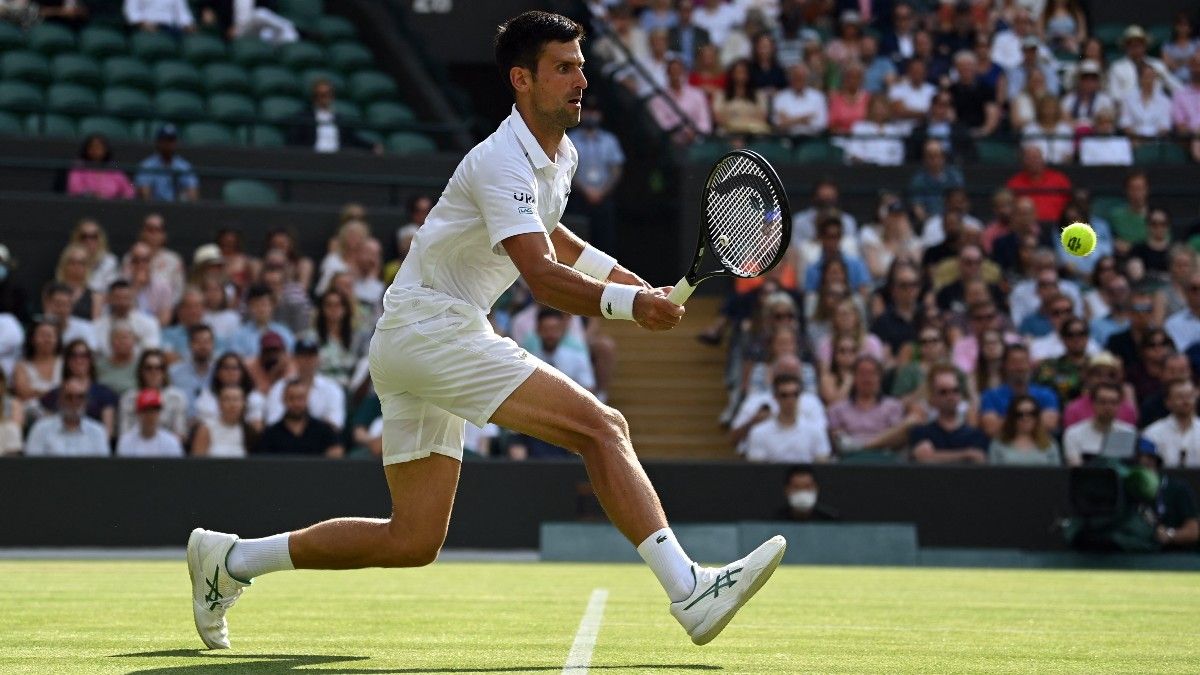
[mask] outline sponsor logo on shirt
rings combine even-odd
[[[524,215],[533,215],[533,211],[532,207],[525,206],[521,206],[517,208],[518,213]]]
[[[513,199],[519,202],[522,202],[529,205],[535,204],[535,200],[534,196],[528,193],[522,192],[513,192]]]

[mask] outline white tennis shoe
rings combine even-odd
[[[696,585],[690,597],[680,602],[672,603],[671,612],[688,633],[695,645],[703,645],[715,638],[732,619],[740,608],[753,597],[771,576],[780,562],[786,549],[786,541],[782,536],[776,535],[762,544],[746,557],[720,568],[705,568],[694,564],[692,569],[696,580]]]
[[[207,647],[211,649],[228,649],[230,645],[225,614],[249,584],[231,577],[225,568],[227,555],[238,539],[236,535],[221,533],[197,528],[192,531],[187,544],[187,560],[192,587],[194,620],[197,632]]]

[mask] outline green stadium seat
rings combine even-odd
[[[976,142],[976,148],[980,163],[996,165],[1014,165],[1018,163],[1019,153],[1016,143],[990,140],[981,140]]]
[[[181,133],[181,137],[184,142],[194,145],[233,145],[237,142],[233,133],[229,128],[222,124],[211,122],[196,122],[184,126]]]
[[[96,111],[99,107],[99,101],[95,91],[89,88],[73,84],[55,84],[48,88],[46,94],[46,101],[48,109],[54,112],[65,113],[88,113]]]
[[[25,45],[25,36],[23,32],[13,24],[5,22],[0,22],[0,51],[4,51],[21,48]]]
[[[398,88],[390,76],[378,71],[364,71],[352,75],[350,79],[350,92],[353,98],[361,104],[367,104],[378,101],[395,99],[398,95]]]
[[[85,55],[97,60],[103,60],[113,56],[126,54],[128,50],[128,43],[123,33],[110,27],[100,26],[88,26],[79,33],[79,51]]]
[[[280,0],[277,4],[280,13],[285,16],[315,19],[320,17],[325,13],[323,0]]]
[[[1112,47],[1118,46],[1121,36],[1128,25],[1120,22],[1105,22],[1095,25],[1092,35],[1101,41],[1105,46]]]
[[[102,116],[89,116],[80,120],[78,126],[78,136],[86,136],[93,134],[101,134],[113,141],[124,141],[133,139],[128,122],[117,118]]]
[[[0,110],[19,111],[27,111],[41,107],[43,103],[43,96],[41,88],[24,82],[10,81],[0,81]]]
[[[244,94],[251,92],[250,75],[241,67],[232,63],[224,62],[210,64],[204,67],[202,72],[206,90],[211,94],[230,92]]]
[[[141,90],[127,87],[106,87],[101,94],[102,107],[105,111],[127,115],[142,115],[149,116],[154,114],[155,110],[154,103],[148,94]]]
[[[1110,219],[1112,210],[1127,203],[1124,197],[1104,195],[1097,195],[1092,198],[1090,206],[1092,214],[1105,219]]]
[[[264,99],[260,102],[259,109],[260,116],[266,121],[276,123],[287,122],[301,113],[307,107],[304,102],[296,98],[280,96],[272,96]]]
[[[374,59],[370,51],[357,42],[340,42],[329,47],[328,51],[330,62],[336,68],[346,73],[373,66]]]
[[[203,82],[200,72],[189,62],[181,60],[163,60],[155,64],[153,68],[156,90],[173,89],[199,92],[203,90]]]
[[[182,43],[181,54],[184,59],[198,66],[210,63],[224,61],[227,57],[225,43],[218,37],[203,33],[196,33],[185,37]]]
[[[0,78],[7,80],[18,80],[26,82],[47,83],[51,78],[50,65],[48,59],[41,54],[33,51],[19,50],[4,53],[0,58]]]
[[[227,181],[221,190],[224,203],[242,205],[274,205],[280,202],[279,196],[271,186],[261,181],[246,179],[237,179]]]
[[[279,61],[287,67],[295,71],[300,71],[325,65],[328,59],[326,51],[314,43],[303,41],[283,45],[279,51]]]
[[[386,147],[389,152],[402,155],[426,153],[432,153],[437,151],[436,143],[427,136],[418,133],[408,132],[396,132],[387,136]]]
[[[175,58],[178,54],[178,45],[172,37],[162,32],[152,32],[138,31],[130,38],[130,53],[134,56],[147,61],[156,61],[169,58]]]
[[[43,137],[74,138],[77,134],[76,127],[73,119],[68,116],[53,114],[45,115],[29,115],[24,122],[28,133]]]
[[[255,125],[245,125],[238,128],[237,133],[239,140],[245,145],[256,147],[282,147],[286,145],[286,138],[283,132],[277,127],[270,125],[257,124]]]
[[[305,92],[310,92],[315,81],[319,79],[325,79],[333,85],[335,92],[346,92],[346,80],[341,74],[335,71],[323,68],[315,68],[304,71],[301,76],[302,85]]]
[[[59,82],[79,84],[90,87],[98,87],[102,81],[100,69],[95,59],[78,54],[61,54],[53,58],[51,66],[52,75],[55,82]]]
[[[125,56],[116,56],[105,61],[103,67],[104,78],[107,86],[118,86],[131,87],[147,91],[153,89],[154,76],[149,67],[141,59]]]
[[[195,93],[177,90],[165,90],[157,93],[154,99],[155,106],[157,114],[170,119],[193,119],[203,116],[205,111],[202,99]]]
[[[14,114],[4,112],[0,112],[0,135],[20,135],[24,133],[24,129],[21,122],[20,118]]]
[[[1145,143],[1134,148],[1134,163],[1139,165],[1148,164],[1181,165],[1189,162],[1187,154],[1182,148],[1170,141],[1164,139],[1156,143]]]
[[[708,138],[693,144],[687,148],[688,161],[708,164],[714,162],[724,154],[729,151],[730,147],[727,141],[717,138]]]
[[[48,55],[52,55],[76,50],[76,40],[75,35],[70,29],[55,23],[42,23],[31,28],[28,32],[26,40],[28,48]]]
[[[221,93],[209,96],[207,108],[209,114],[213,119],[223,122],[245,122],[252,121],[256,116],[256,111],[254,103],[250,98],[240,94],[230,93]]]
[[[391,129],[416,121],[416,116],[409,107],[399,103],[383,101],[370,104],[366,109],[366,121],[370,126],[385,129]]]
[[[261,40],[250,37],[243,37],[231,41],[229,49],[230,58],[235,63],[245,68],[250,68],[264,64],[273,63],[276,59],[274,48]]]
[[[355,123],[363,121],[363,113],[361,108],[353,102],[344,100],[335,100],[334,105],[334,111],[337,118],[341,121]]]
[[[792,150],[778,141],[764,140],[749,143],[746,149],[756,152],[761,155],[770,162],[782,164],[790,162],[792,158]]]
[[[797,163],[808,164],[827,164],[834,163],[839,164],[843,162],[843,150],[824,139],[814,139],[802,143],[794,152],[794,159]]]
[[[255,95],[260,98],[275,95],[298,96],[303,94],[299,81],[290,70],[276,65],[265,65],[254,68],[251,74],[252,89]]]
[[[1169,42],[1172,36],[1172,25],[1168,23],[1154,24],[1146,27],[1146,31],[1150,38],[1149,48],[1154,53],[1159,53],[1161,46]]]
[[[316,20],[315,31],[322,41],[328,44],[345,40],[353,40],[357,38],[357,31],[353,23],[343,17],[329,15],[325,15]]]

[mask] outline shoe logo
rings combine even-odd
[[[667,540],[667,536],[665,535],[661,535],[656,539],[656,543],[660,544],[666,541]]]
[[[605,313],[610,316],[614,313],[612,307],[611,302],[607,302],[606,305]]]
[[[208,586],[209,590],[205,597],[205,601],[210,603],[209,610],[212,611],[218,607],[219,601],[224,597],[219,591],[217,587],[220,569],[219,565],[216,566],[212,580],[209,580],[206,576],[205,581]]]
[[[726,571],[723,575],[718,575],[713,584],[691,603],[684,607],[684,611],[690,609],[703,599],[711,594],[714,599],[718,597],[720,588],[730,588],[738,582],[731,577],[735,574],[743,570],[743,568]]]

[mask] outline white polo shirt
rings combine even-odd
[[[772,121],[777,127],[782,117],[795,117],[812,114],[808,122],[789,126],[780,130],[784,133],[794,135],[815,135],[824,132],[828,125],[828,108],[824,94],[811,87],[806,87],[803,92],[796,92],[792,87],[776,93],[772,102]]]
[[[1155,444],[1158,454],[1163,458],[1165,467],[1172,468],[1183,466],[1192,467],[1200,467],[1200,417],[1193,416],[1185,428],[1181,428],[1173,415],[1169,415],[1149,425],[1142,434]]]
[[[67,430],[58,414],[39,419],[31,428],[25,447],[25,456],[72,457],[99,456],[106,457],[110,455],[107,434],[104,426],[91,418],[83,417],[80,421],[80,428],[75,430]]]
[[[1063,446],[1064,454],[1069,463],[1081,463],[1084,454],[1098,455],[1103,448],[1106,434],[1095,427],[1093,418],[1088,418],[1068,427],[1064,433],[1063,440]],[[1114,420],[1110,429],[1136,433],[1136,427],[1120,420]]]
[[[776,416],[752,428],[746,441],[746,458],[751,462],[810,463],[820,458],[829,457],[831,450],[828,437],[824,429],[818,429],[799,418],[792,425],[784,426],[780,424]]]
[[[797,406],[797,417],[801,425],[818,430],[823,436],[826,432],[827,420],[825,407],[817,396],[806,390],[801,392]],[[731,428],[740,428],[750,421],[757,412],[766,405],[772,416],[778,414],[779,406],[771,391],[756,391],[748,394],[740,406],[731,423]],[[737,447],[738,454],[746,454],[749,434]]]
[[[938,91],[933,85],[925,81],[915,86],[907,78],[894,83],[888,92],[888,100],[901,102],[906,109],[923,113],[928,113],[933,97]],[[917,124],[917,120],[904,120],[897,123],[910,132]]]
[[[337,430],[344,428],[346,415],[345,393],[341,386],[326,375],[316,374],[308,395],[308,411],[313,417],[329,423]],[[266,399],[265,420],[267,426],[277,423],[284,417],[285,411],[283,396],[287,380],[281,379],[274,384],[269,391]]]
[[[140,428],[134,428],[124,433],[119,439],[116,450],[117,456],[126,457],[183,457],[184,453],[178,438],[172,433],[160,428],[156,429],[156,434],[150,438],[143,437]]]

